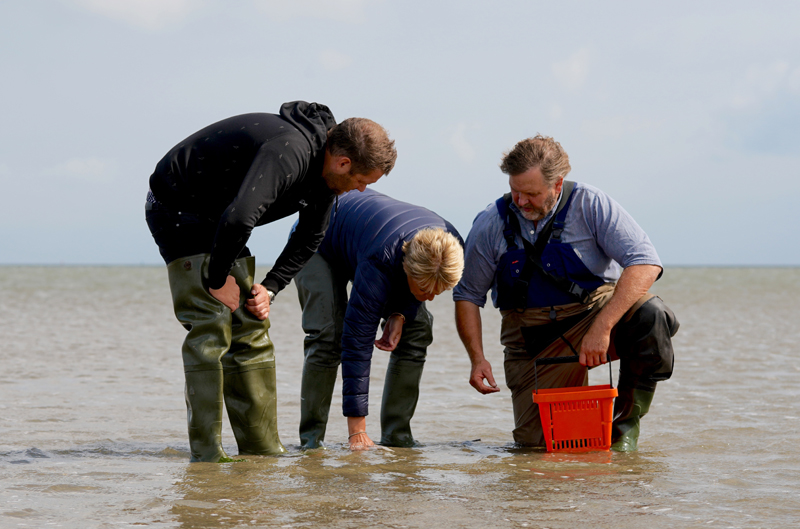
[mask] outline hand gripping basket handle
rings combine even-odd
[[[577,355],[572,355],[570,356],[566,356],[543,358],[536,359],[534,363],[535,373],[535,386],[534,391],[538,392],[538,373],[537,369],[539,365],[543,365],[562,364],[578,362],[580,357]],[[612,389],[613,387],[613,378],[611,364],[610,360],[606,362],[609,366],[609,384]]]

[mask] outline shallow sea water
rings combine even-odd
[[[800,365],[796,361],[800,339],[800,269],[669,268],[653,290],[671,306],[683,325],[675,338],[676,368],[673,380],[660,384],[650,414],[644,419],[639,452],[565,455],[511,448],[512,415],[508,389],[503,385],[498,311],[484,309],[484,341],[502,392],[484,397],[468,386],[469,362],[454,329],[451,298],[447,293],[428,305],[437,319],[413,427],[421,448],[380,448],[355,454],[345,449],[346,427],[337,384],[327,436],[328,451],[298,451],[299,388],[303,340],[298,302],[292,285],[278,297],[271,319],[277,359],[280,436],[290,453],[281,457],[248,457],[244,463],[189,464],[180,346],[185,333],[172,315],[166,273],[162,267],[0,267],[0,527],[151,528],[283,527],[548,527],[670,528],[675,527],[787,527],[800,525]],[[379,438],[378,410],[388,354],[374,351],[369,434]],[[229,454],[237,453],[232,433],[228,425],[222,435]],[[601,369],[591,372],[591,383],[604,383],[609,373]]]

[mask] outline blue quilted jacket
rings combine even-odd
[[[345,315],[342,342],[343,412],[345,416],[359,417],[368,415],[368,401],[370,366],[374,344],[381,319],[399,311],[409,321],[414,318],[421,304],[411,293],[402,266],[403,256],[402,247],[404,242],[412,238],[417,231],[429,227],[443,228],[463,242],[454,226],[428,209],[399,201],[369,189],[363,192],[353,191],[341,196],[331,215],[330,223],[324,239],[317,251],[336,269],[347,276],[353,283]]]

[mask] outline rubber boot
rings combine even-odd
[[[222,386],[223,382],[222,367],[220,359],[229,349],[231,337],[230,325],[231,321],[230,311],[210,295],[205,286],[209,257],[207,253],[174,260],[167,267],[176,318],[188,331],[182,347],[182,354],[186,384],[185,392],[189,440],[192,461],[216,462],[227,457],[221,446],[221,431],[223,412]]]
[[[228,414],[237,443],[240,455],[277,455],[287,452],[279,438],[277,419],[276,374],[275,370],[274,347],[268,335],[269,320],[260,320],[247,310],[243,305],[232,313],[231,346],[222,359],[224,374],[223,393]],[[241,304],[245,303],[244,294],[249,293],[252,287],[255,270],[255,259],[251,257],[237,259],[230,273],[236,280],[242,293]]]
[[[273,455],[284,454],[286,450],[280,441],[277,426],[277,409],[275,368],[273,366],[250,369],[232,370],[226,369],[224,375],[224,399],[233,432],[236,439],[240,455]]]
[[[338,367],[323,367],[305,364],[303,370],[301,386],[301,406],[299,432],[301,448],[306,449],[324,448],[324,440],[335,382],[337,377]]]
[[[185,373],[186,384],[185,389],[189,442],[192,462],[219,462],[222,458],[229,458],[222,447],[221,437],[223,404],[222,385],[222,370],[205,370],[203,371],[191,371]]]
[[[404,447],[410,447],[416,444],[411,431],[410,423],[415,411],[419,396],[419,389],[424,363],[398,359],[391,357],[388,365],[383,395],[381,415],[381,426],[382,434],[380,444],[385,446]]]
[[[636,451],[638,447],[638,439],[640,431],[640,419],[645,416],[648,412],[654,396],[654,392],[641,389],[620,389],[614,405],[614,419],[612,425],[612,442],[611,449],[615,451],[624,452]]]
[[[334,387],[341,359],[341,343],[347,300],[347,276],[339,273],[319,254],[315,254],[294,279],[302,311],[302,328],[305,333],[304,344],[304,363],[301,386],[301,393],[299,435],[302,449],[324,448],[324,440]]]

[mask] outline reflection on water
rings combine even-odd
[[[637,456],[616,460],[611,453],[569,456],[506,450],[466,444],[430,447],[426,449],[381,449],[366,453],[350,454],[343,451],[315,451],[301,456],[254,460],[234,465],[187,465],[175,486],[183,499],[175,503],[171,511],[185,527],[195,527],[201,523],[213,528],[249,523],[280,526],[346,527],[349,523],[360,522],[366,526],[411,527],[475,527],[486,524],[504,526],[539,526],[543,523],[574,525],[577,512],[593,517],[637,515],[650,509],[655,513],[667,513],[670,509],[649,494],[653,474],[665,472],[664,464]]]
[[[430,304],[436,319],[435,339],[423,377],[421,401],[412,426],[421,446],[352,453],[343,448],[347,433],[337,386],[327,438],[331,449],[301,453],[296,445],[303,338],[293,289],[281,294],[274,309],[271,333],[277,348],[280,434],[290,453],[282,457],[248,457],[246,462],[217,465],[188,463],[180,343],[184,333],[172,316],[165,271],[161,268],[0,268],[0,323],[4,347],[0,351],[0,527],[456,527],[783,527],[800,522],[800,468],[797,345],[800,334],[800,270],[670,269],[655,289],[678,314],[683,327],[676,337],[676,369],[673,380],[660,385],[650,414],[644,419],[640,452],[631,454],[599,453],[569,455],[511,448],[512,420],[508,391],[481,397],[467,383],[469,364],[452,325],[452,302],[445,296]],[[485,342],[496,375],[502,375],[497,312],[484,310]],[[373,362],[371,436],[379,437],[377,418],[387,355],[376,350]],[[232,433],[226,427],[224,441],[229,453],[236,454]],[[607,372],[591,373],[595,384],[607,380]],[[55,300],[57,311],[42,313],[46,302]]]

